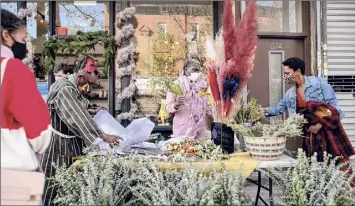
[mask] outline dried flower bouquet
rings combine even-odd
[[[240,108],[243,91],[252,73],[254,66],[253,62],[255,54],[257,39],[257,6],[255,1],[248,2],[244,13],[238,26],[235,25],[232,8],[233,8],[232,1],[226,1],[224,5],[223,20],[222,24],[223,28],[216,36],[214,40],[211,39],[206,42],[206,55],[209,65],[209,81],[214,102],[214,118],[217,122],[228,123],[230,120]]]
[[[220,146],[215,145],[212,140],[183,140],[185,141],[170,144],[167,148],[167,154],[169,157],[168,159],[175,162],[186,162],[207,161],[216,161],[224,159],[228,159],[228,154],[225,153]]]

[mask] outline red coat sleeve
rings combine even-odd
[[[6,77],[10,78],[9,85],[10,92],[9,95],[9,110],[19,124],[24,128],[27,137],[32,147],[35,152],[43,153],[49,145],[51,138],[51,131],[52,131],[50,119],[50,114],[48,108],[37,87],[37,83],[33,74],[19,59],[11,59],[8,63],[6,70]]]

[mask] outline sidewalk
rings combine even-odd
[[[254,184],[246,180],[244,191],[245,189],[245,191],[253,201],[253,205],[255,204],[255,200],[257,192],[257,185]],[[260,194],[263,199],[269,204],[269,192],[262,188]],[[262,184],[267,187],[268,187],[268,178],[262,175]],[[273,184],[273,194],[275,195],[278,191],[277,185],[274,182]],[[257,180],[257,173],[255,172],[248,178],[255,180]],[[280,199],[278,197],[274,197],[274,205],[279,205],[276,203],[280,202]],[[262,201],[259,198],[258,205],[264,205]]]

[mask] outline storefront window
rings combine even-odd
[[[292,1],[284,0],[282,1],[257,1],[258,7],[258,17],[259,17],[258,21],[259,31],[272,32],[302,32],[302,1]]]
[[[27,45],[27,49],[29,53],[33,60],[33,64],[28,66],[34,71],[36,77],[40,79],[45,79],[46,73],[41,63],[41,54],[43,49],[43,45],[48,35],[48,19],[49,21],[48,12],[48,3],[42,2],[27,2],[27,7],[26,5],[27,10],[32,11],[32,15],[26,17],[27,28],[28,36],[30,37],[30,41]]]
[[[4,9],[9,11],[15,14],[17,14],[17,2],[1,2],[1,9]]]
[[[149,96],[147,91],[154,89],[154,80],[161,82],[169,79],[175,80],[182,71],[183,63],[187,58],[194,58],[199,60],[201,65],[205,65],[204,52],[206,39],[212,37],[213,33],[212,8],[212,1],[200,1],[181,3],[177,1],[158,1],[154,2],[144,1],[131,1],[136,8],[136,12],[134,25],[136,30],[134,41],[136,42],[139,53],[139,59],[137,63],[138,73],[137,83],[140,96],[138,99],[139,105],[145,105],[140,108],[142,115],[151,115],[159,113],[159,107],[161,100],[165,98],[166,92],[165,90],[154,91],[155,99]],[[117,11],[121,5],[117,3]]]
[[[78,31],[84,31],[82,32],[109,30],[109,13],[108,2],[102,3],[94,1],[76,1],[72,2],[68,1],[64,1],[62,2],[57,2],[57,6],[56,25],[57,26],[56,33],[60,35],[74,35]]]
[[[193,42],[197,42],[199,38],[199,25],[198,23],[194,23],[192,24],[191,25],[192,37],[191,41]]]
[[[166,68],[153,68],[157,63],[154,57],[158,55],[170,57],[165,61],[174,61],[173,65],[169,65],[168,71],[169,75],[177,75],[181,70],[183,61],[192,56],[203,55],[203,53],[197,53],[204,47],[206,38],[211,37],[213,24],[212,19],[212,4],[208,1],[192,4],[183,4],[176,2],[167,2],[162,1],[154,4],[147,1],[141,3],[132,1],[137,10],[136,17],[136,31],[135,36],[139,53],[138,72],[141,77],[145,77],[154,76],[154,70],[163,70]],[[197,48],[190,49],[192,44]],[[120,8],[120,4],[118,4],[116,8]],[[166,35],[160,35],[161,32]]]

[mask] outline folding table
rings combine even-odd
[[[261,180],[261,173],[260,169],[277,168],[289,168],[294,166],[296,162],[296,159],[286,155],[282,155],[281,159],[270,161],[260,161],[255,171],[259,174],[258,175],[257,181],[249,178],[247,180],[257,185],[258,186],[257,191],[257,193],[255,201],[255,206],[259,205],[258,204],[259,198],[264,204],[264,205],[268,206],[267,202],[260,196],[260,193],[262,188],[269,192],[269,196],[270,206],[274,205],[272,194],[273,193],[272,180],[270,177],[268,180],[269,182],[268,187],[262,185]]]

